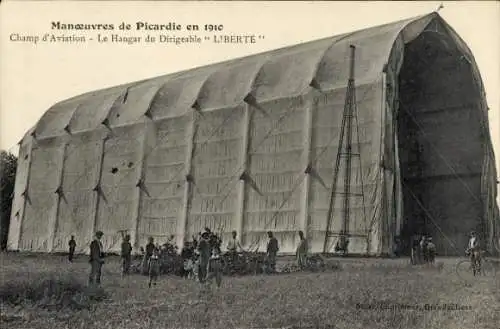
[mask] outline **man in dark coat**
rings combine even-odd
[[[427,259],[428,263],[433,264],[434,264],[435,260],[436,251],[436,247],[434,243],[432,241],[432,237],[428,237],[427,240]]]
[[[130,242],[130,235],[126,234],[121,245],[122,268],[122,275],[128,275],[129,273],[131,262],[131,258],[132,246]]]
[[[152,237],[151,236],[148,240],[148,244],[146,245],[145,252],[142,264],[142,272],[144,275],[148,275],[149,271],[149,260],[152,255],[154,250],[156,247],[154,243],[154,238]]]
[[[414,235],[411,240],[411,263],[412,265],[416,265],[420,263],[419,252],[420,235]]]
[[[267,246],[267,258],[270,272],[275,272],[276,263],[276,259],[277,253],[279,250],[278,242],[271,231],[269,231],[268,234],[269,240]]]
[[[104,263],[104,257],[103,246],[101,241],[102,235],[103,237],[103,232],[99,231],[95,235],[95,239],[91,242],[90,247],[90,254],[89,261],[91,268],[89,279],[89,285],[93,285],[95,283],[100,286],[101,280],[101,274],[102,266]]]
[[[200,242],[199,240],[197,248],[199,255],[199,268],[198,273],[199,277],[199,281],[203,283],[206,279],[207,275],[209,262],[211,254],[211,248],[209,239],[210,237],[210,233],[204,232],[201,237]]]
[[[192,245],[192,242],[186,241],[185,240],[184,245],[184,246],[181,251],[181,257],[183,261],[183,266],[182,277],[187,278],[189,278],[191,273],[192,273],[193,263],[194,249]]]
[[[74,255],[76,247],[76,243],[74,235],[72,235],[70,240],[68,244],[69,246],[69,251],[68,258],[69,262],[73,262]]]

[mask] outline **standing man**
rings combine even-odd
[[[95,283],[100,286],[101,280],[101,274],[102,266],[104,263],[104,259],[103,246],[101,240],[103,233],[102,231],[97,231],[95,235],[95,239],[91,242],[90,247],[90,256],[89,260],[91,268],[89,279],[89,285],[93,285]]]
[[[181,257],[183,261],[183,266],[182,277],[185,278],[191,278],[193,271],[193,262],[194,250],[192,246],[192,242],[186,241],[185,240],[184,245],[184,246],[181,251]]]
[[[201,238],[198,243],[197,249],[199,254],[199,267],[198,272],[199,282],[202,283],[204,282],[207,276],[208,267],[211,255],[211,248],[209,239],[210,237],[210,233],[205,231],[201,236]]]
[[[228,252],[232,253],[236,253],[239,251],[243,250],[239,241],[237,238],[237,233],[236,231],[232,231],[232,238],[228,241],[227,248]]]
[[[296,252],[297,262],[300,269],[304,269],[307,265],[307,255],[308,249],[307,240],[305,239],[303,231],[298,232],[300,240]]]
[[[154,239],[153,237],[149,237],[148,242],[147,246],[146,244],[145,252],[142,263],[142,274],[144,275],[148,275],[149,273],[149,260],[152,255],[155,248]]]
[[[122,275],[128,275],[129,273],[131,262],[131,258],[132,246],[130,242],[130,238],[131,238],[129,234],[128,234],[124,236],[123,241],[121,245],[122,268]]]
[[[472,264],[473,274],[475,275],[480,272],[481,268],[481,263],[480,246],[479,241],[474,231],[470,232],[470,237],[467,250],[466,253],[470,256],[471,266]]]
[[[416,265],[419,264],[420,260],[419,259],[419,242],[420,238],[418,235],[414,235],[412,238],[411,243],[411,263],[412,265]]]
[[[150,289],[152,285],[156,285],[160,271],[160,262],[161,262],[159,254],[159,248],[155,247],[153,250],[152,254],[148,261],[148,269],[149,279],[148,286]]]
[[[428,260],[427,253],[427,239],[426,235],[422,235],[420,242],[419,248],[420,260],[421,262],[425,264]]]
[[[275,272],[276,262],[276,257],[277,253],[279,250],[278,242],[271,231],[267,231],[269,239],[267,246],[267,257],[269,269],[271,272]]]
[[[74,236],[75,235],[72,235],[68,244],[69,246],[69,254],[68,256],[69,262],[73,262],[74,255],[76,247],[76,242]]]
[[[427,260],[429,264],[434,264],[435,260],[436,251],[436,247],[435,245],[432,241],[432,237],[429,236],[427,239],[427,252],[428,256]]]
[[[239,267],[238,258],[238,251],[243,251],[243,249],[238,239],[237,238],[237,233],[236,231],[232,231],[232,238],[228,241],[227,248],[228,253],[230,257],[231,264],[230,265],[230,269],[232,273],[238,271],[240,266]]]

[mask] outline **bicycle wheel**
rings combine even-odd
[[[463,281],[470,281],[474,280],[475,276],[473,272],[471,260],[462,260],[457,263],[457,264],[455,268],[457,276]]]
[[[500,238],[494,238],[492,242],[493,246],[496,251],[496,252],[500,253]]]
[[[489,277],[496,277],[497,273],[497,270],[495,264],[494,264],[490,261],[483,259],[481,263],[481,265],[479,273],[480,276]]]

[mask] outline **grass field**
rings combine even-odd
[[[222,287],[205,286],[175,277],[161,277],[158,286],[148,290],[146,277],[135,275],[121,279],[118,258],[109,259],[104,268],[102,290],[90,290],[85,287],[89,267],[84,256],[71,265],[63,256],[32,256],[4,253],[2,257],[0,295],[2,302],[2,317],[1,328],[100,328],[218,328],[222,329],[241,328],[354,328],[386,329],[393,328],[468,328],[500,329],[500,277],[489,276],[465,282],[456,275],[455,268],[458,259],[442,259],[432,268],[408,266],[408,260],[346,259],[340,260],[341,270],[318,273],[298,273],[268,276],[224,277]],[[447,305],[453,309],[444,310],[430,309],[434,304]],[[464,309],[455,311],[455,304]],[[88,298],[102,298],[99,302]],[[62,287],[69,291],[65,294]]]

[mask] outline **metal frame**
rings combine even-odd
[[[349,76],[343,113],[341,130],[339,139],[338,150],[334,170],[334,174],[330,197],[330,201],[327,216],[327,225],[323,249],[324,253],[329,253],[328,241],[330,237],[339,237],[342,243],[341,250],[346,254],[348,250],[346,242],[350,236],[359,236],[366,237],[366,234],[350,234],[349,230],[350,224],[350,197],[361,197],[363,201],[363,214],[364,212],[364,194],[359,137],[359,123],[357,118],[354,71],[355,63],[355,46],[350,45],[350,65]],[[335,206],[336,195],[340,195],[344,197],[342,211],[343,215],[342,222],[342,228],[340,232],[331,232],[333,217],[332,219],[334,204]],[[352,159],[354,157],[358,158],[360,165],[361,193],[351,193]],[[344,188],[343,192],[337,191],[338,176],[342,159],[345,159],[345,165]],[[358,147],[358,153],[352,153],[353,129],[353,120],[355,120],[356,128],[356,135]]]

